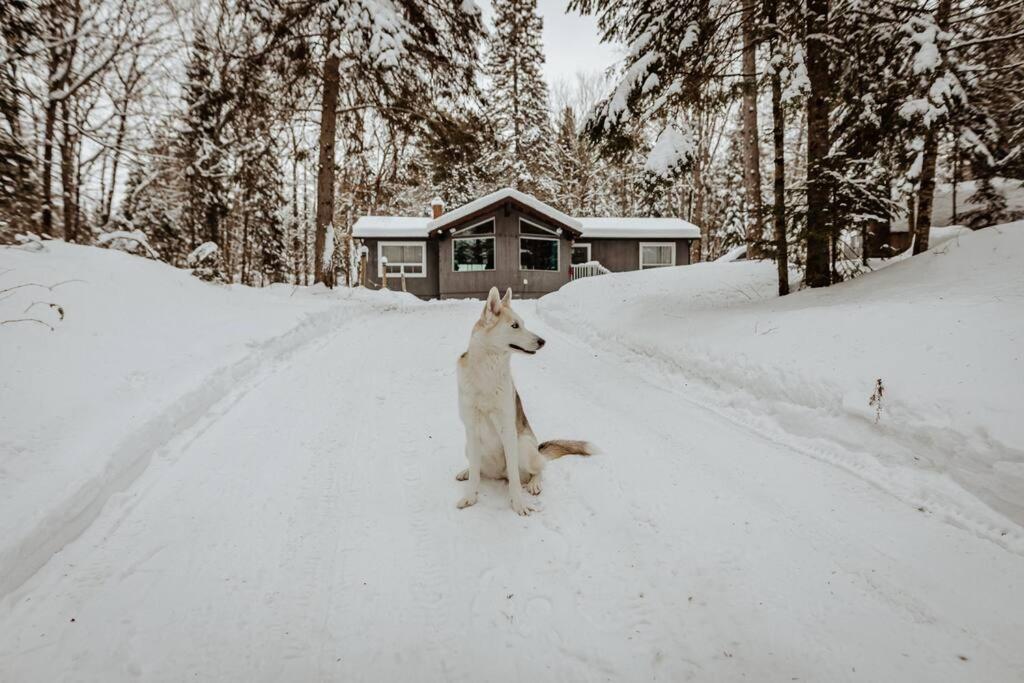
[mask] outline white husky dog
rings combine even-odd
[[[466,457],[470,466],[456,476],[457,480],[469,480],[467,494],[457,504],[460,509],[477,503],[480,478],[508,479],[511,506],[519,515],[526,515],[535,510],[523,500],[522,487],[535,496],[541,492],[541,472],[546,460],[569,454],[591,455],[595,451],[592,445],[583,441],[549,441],[539,444],[528,422],[510,372],[510,358],[513,351],[532,355],[545,345],[544,339],[526,329],[521,318],[511,308],[511,288],[502,299],[497,289],[492,287],[480,318],[473,327],[468,350],[460,356],[457,365],[460,415],[466,431]]]

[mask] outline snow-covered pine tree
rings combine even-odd
[[[343,89],[352,97],[345,98],[350,108],[370,110],[410,129],[422,130],[424,122],[433,118],[439,108],[450,107],[465,94],[475,92],[479,42],[484,33],[480,10],[474,2],[437,3],[426,0],[307,0],[284,4],[271,0],[248,0],[247,7],[258,16],[267,28],[269,50],[279,49],[308,62],[317,46],[321,67],[312,74],[319,80],[321,99],[316,228],[314,244],[315,281],[324,280],[322,265],[326,230],[335,217],[335,143],[337,107]],[[316,36],[320,44],[312,47],[306,37]]]
[[[949,48],[970,73],[972,126],[954,126],[958,157],[963,157],[976,183],[976,189],[960,219],[975,228],[1021,218],[1020,214],[1007,211],[1006,192],[1019,192],[1024,184],[1024,38],[1024,13],[1019,2],[1012,0],[980,0],[955,5],[950,21],[957,39]]]
[[[177,267],[185,267],[187,257],[191,250],[188,232],[182,228],[187,199],[184,169],[175,147],[176,141],[161,133],[158,138],[148,149],[142,160],[131,167],[119,211],[112,213],[111,223],[120,229],[141,230],[146,234],[151,245],[160,255],[161,259]],[[171,125],[158,127],[169,131]]]
[[[554,189],[551,180],[551,130],[547,86],[543,72],[544,58],[542,38],[543,22],[537,12],[537,0],[494,0],[494,25],[488,40],[486,71],[490,81],[486,99],[486,113],[495,132],[495,143],[489,157],[499,184],[512,187],[551,200]]]
[[[471,110],[438,118],[428,123],[427,131],[423,134],[420,142],[425,156],[430,187],[450,206],[459,206],[491,190],[496,182],[492,169],[487,162],[487,152],[494,136],[483,116]]]
[[[590,139],[580,136],[578,123],[573,108],[567,105],[560,113],[551,154],[552,161],[551,174],[554,193],[552,200],[563,210],[575,215],[592,213],[593,199],[595,188],[596,152]]]
[[[626,144],[638,149],[647,138],[642,128],[656,121],[663,127],[654,134],[655,143],[647,149],[662,155],[664,146],[656,144],[666,136],[679,138],[688,130],[693,137],[694,146],[676,146],[679,157],[666,165],[664,157],[655,165],[678,172],[692,163],[692,197],[673,204],[686,205],[688,215],[708,237],[704,216],[708,189],[705,179],[713,152],[713,140],[721,129],[727,102],[736,96],[729,88],[743,68],[738,64],[742,7],[741,0],[710,2],[703,0],[571,0],[570,8],[597,15],[603,39],[627,46],[622,69],[609,95],[599,102],[586,122],[587,133],[601,144],[602,153]],[[663,185],[665,191],[676,191],[682,179]],[[703,239],[703,247],[706,251],[709,240]]]
[[[241,29],[245,37],[233,77],[237,93],[231,128],[232,137],[231,146],[237,156],[234,181],[237,187],[237,206],[242,226],[241,281],[246,284],[283,283],[287,278],[288,264],[285,239],[283,170],[281,163],[283,152],[281,122],[282,96],[286,85],[271,68],[271,63],[257,48],[259,39],[251,22],[245,20]]]
[[[180,136],[180,148],[185,168],[186,210],[184,216],[190,251],[208,240],[223,248],[222,223],[230,208],[230,198],[228,182],[230,175],[230,161],[225,149],[227,116],[231,97],[225,78],[228,71],[222,57],[212,50],[204,25],[197,22],[194,41],[189,53],[183,95],[187,109]]]

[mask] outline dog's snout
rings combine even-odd
[[[538,348],[542,348],[545,344],[546,343],[544,339],[539,337],[538,336],[537,341]]]

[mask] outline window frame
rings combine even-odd
[[[675,242],[640,242],[639,247],[638,256],[639,270],[664,267],[671,267],[676,265],[676,246]],[[665,264],[649,265],[645,266],[643,256],[643,251],[645,247],[669,247],[671,251],[671,263]]]
[[[572,249],[579,248],[586,248],[587,253],[587,257],[584,263],[588,263],[592,262],[592,242],[578,242],[571,245],[570,254],[570,261],[572,261]]]
[[[496,219],[492,216],[459,229],[452,233],[451,242],[451,272],[458,274],[490,272],[494,272],[497,268]],[[494,255],[494,266],[490,268],[486,268],[478,270],[465,270],[461,271],[456,268],[455,251],[455,247],[456,241],[465,240],[482,240],[490,240],[492,244],[492,251]],[[492,223],[492,232],[489,234],[458,236],[459,234],[484,224],[487,223]]]
[[[398,246],[402,247],[419,246],[421,249],[422,261],[418,264],[411,262],[404,262],[397,264],[388,261],[388,266],[401,266],[401,272],[397,273],[387,273],[388,278],[400,278],[404,276],[406,278],[427,278],[427,266],[426,241],[392,241],[382,240],[378,241],[377,260],[377,266],[378,278],[382,280],[384,277],[384,265],[382,261],[384,246]],[[405,266],[421,265],[421,273],[405,273]]]

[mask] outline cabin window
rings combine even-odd
[[[383,278],[385,270],[388,276],[426,277],[426,251],[424,242],[378,242],[378,277]]]
[[[587,263],[591,261],[591,244],[587,243],[577,243],[572,246],[572,263],[574,265]]]
[[[560,242],[559,238],[525,237],[520,237],[520,268],[524,270],[559,271],[559,250]]]
[[[640,269],[642,269],[671,266],[675,265],[675,244],[670,242],[668,243],[640,243]]]
[[[559,235],[559,231],[542,225],[526,219],[520,218],[519,222],[521,234],[527,234],[543,236],[556,237]]]
[[[521,236],[519,240],[520,264],[520,270],[559,271],[559,256],[560,240],[558,231],[533,222],[526,219],[520,218],[519,225]]]
[[[464,237],[480,235],[495,235],[494,219],[488,219],[453,232],[455,237]]]
[[[452,245],[452,254],[453,272],[491,271],[495,269],[495,258],[494,219],[488,219],[457,231],[453,234]]]

